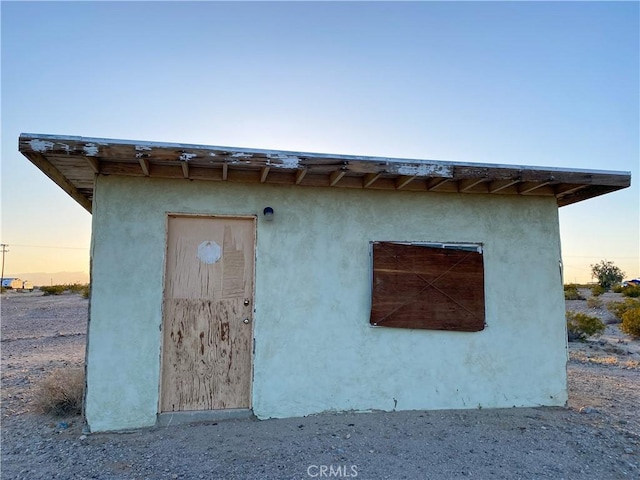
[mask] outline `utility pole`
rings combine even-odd
[[[5,253],[7,253],[9,251],[7,250],[8,244],[0,244],[2,256],[2,268],[0,277],[3,281],[4,279],[4,271],[5,257]]]

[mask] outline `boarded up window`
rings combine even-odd
[[[370,323],[376,326],[473,332],[483,330],[485,325],[483,254],[480,247],[472,245],[422,245],[387,242],[373,242],[372,246],[373,266],[372,305]]]

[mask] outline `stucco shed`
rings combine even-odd
[[[358,411],[564,405],[567,399],[566,370],[567,355],[558,208],[630,186],[630,173],[337,155],[32,134],[22,134],[19,140],[19,151],[92,214],[91,276],[92,286],[86,367],[85,416],[91,431],[119,430],[184,420],[253,414],[260,418],[301,416],[329,411]]]

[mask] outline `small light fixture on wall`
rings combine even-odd
[[[264,215],[266,221],[272,221],[274,218],[274,209],[271,207],[265,207],[263,211],[263,215]]]

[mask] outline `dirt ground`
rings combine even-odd
[[[2,294],[1,361],[1,422],[2,428],[1,477],[8,479],[281,479],[340,478],[382,479],[427,479],[472,478],[520,479],[541,478],[566,479],[601,479],[640,478],[640,415],[636,412],[640,401],[640,342],[620,333],[617,324],[609,324],[603,336],[569,345],[569,408],[528,408],[489,410],[437,411],[321,415],[281,420],[233,420],[204,424],[161,427],[124,433],[84,435],[81,417],[56,418],[34,412],[33,395],[42,378],[55,367],[83,365],[88,302],[76,294],[44,297],[39,292]],[[590,310],[584,301],[569,301],[566,309],[588,312],[609,322],[614,321],[604,307]],[[621,296],[609,293],[603,297],[605,304]]]

